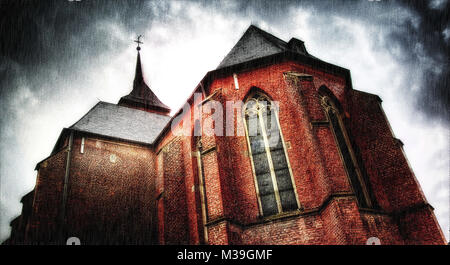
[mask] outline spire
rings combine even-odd
[[[137,87],[136,86],[136,82],[144,82],[145,84],[143,76],[141,62],[139,49],[138,52],[136,66],[135,75],[133,88]]]
[[[154,112],[165,115],[168,115],[170,111],[170,108],[161,102],[156,95],[152,92],[150,88],[146,83],[144,79],[140,55],[140,49],[139,44],[141,44],[140,40],[139,40],[141,36],[139,36],[137,41],[138,45],[137,50],[137,58],[135,74],[132,91],[128,95],[123,97],[119,100],[118,105],[124,106],[132,108],[139,109],[151,112]]]

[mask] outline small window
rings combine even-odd
[[[263,94],[257,93],[247,101],[244,107],[246,131],[248,137],[249,149],[255,177],[255,182],[261,213],[264,217],[284,212],[298,209],[298,200],[295,192],[291,170],[289,166],[280,128],[277,115],[277,110],[274,104]]]

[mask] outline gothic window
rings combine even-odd
[[[341,117],[340,117],[338,109],[332,100],[327,96],[322,96],[322,105],[324,108],[332,128],[339,151],[354,193],[360,206],[364,208],[371,207],[373,206],[370,198],[368,189],[363,178],[355,156],[353,151]]]
[[[293,182],[292,174],[287,157],[277,115],[277,105],[272,102],[263,94],[257,93],[248,100],[244,106],[245,122],[246,131],[248,138],[250,156],[255,177],[255,183],[260,211],[263,216],[268,216],[284,212],[298,209],[298,201]]]

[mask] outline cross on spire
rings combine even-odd
[[[141,35],[140,35],[136,38],[138,39],[133,41],[136,42],[138,45],[136,49],[139,51],[141,48],[140,49],[140,44],[142,44],[144,43],[140,41],[140,38],[143,36]]]

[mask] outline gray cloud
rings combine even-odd
[[[128,43],[111,37],[110,32],[92,26],[102,21],[114,23],[131,34],[143,31],[150,26],[153,19],[171,20],[167,15],[170,5],[159,2],[131,1],[88,1],[74,2],[53,0],[43,3],[39,1],[3,1],[1,6],[0,31],[3,37],[0,46],[2,61],[0,68],[2,94],[12,86],[8,85],[9,78],[19,78],[15,72],[8,71],[10,64],[17,63],[24,67],[28,77],[33,76],[37,77],[32,83],[42,80],[42,68],[53,67],[64,73],[73,73],[84,68],[80,62],[89,62],[91,58],[107,54],[113,49],[124,49]],[[448,18],[449,2],[405,1],[388,1],[374,2],[362,1],[241,1],[235,2],[211,1],[197,1],[201,4],[219,12],[232,13],[264,20],[267,24],[289,23],[286,13],[293,8],[302,7],[317,15],[338,16],[355,19],[369,26],[378,26],[381,31],[380,47],[389,51],[410,66],[412,79],[420,83],[420,89],[415,97],[422,111],[431,117],[446,118],[449,104],[448,81],[449,42],[444,33],[450,26]],[[396,16],[396,10],[406,9],[412,14],[408,17]],[[328,36],[339,37],[338,31]],[[417,81],[417,70],[422,77]],[[405,93],[411,92],[406,88]]]

